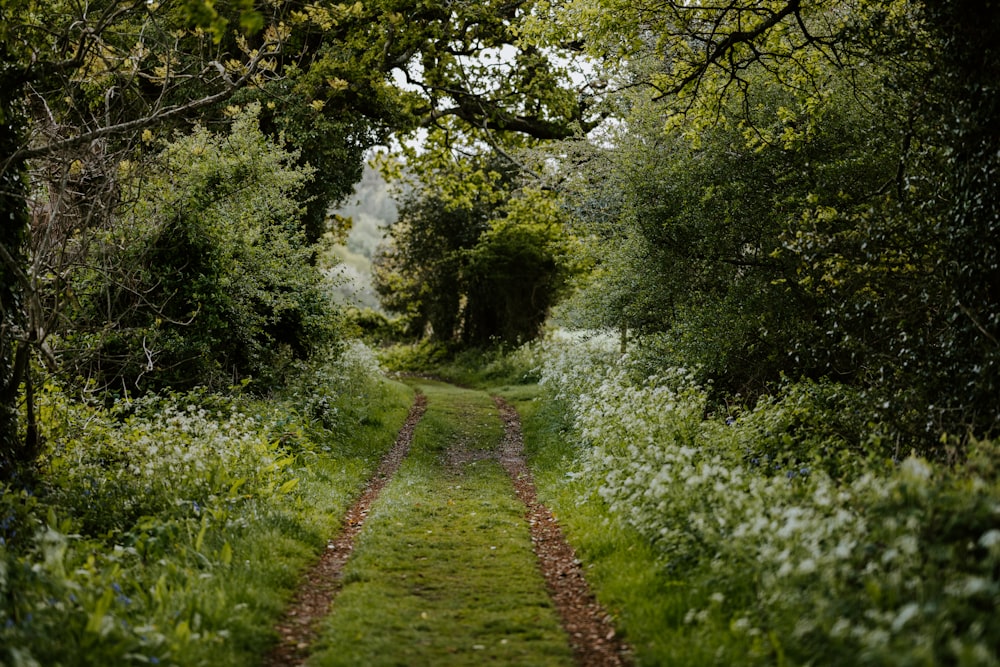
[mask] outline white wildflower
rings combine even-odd
[[[915,480],[926,480],[930,478],[932,471],[926,461],[915,457],[908,457],[900,466],[900,470],[903,476]]]
[[[918,604],[911,602],[900,609],[900,610],[896,617],[893,621],[891,626],[894,633],[898,633],[906,624],[909,621],[917,615],[920,609]]]
[[[1000,543],[1000,530],[995,529],[991,529],[981,536],[978,542],[980,546],[987,549],[991,549]]]

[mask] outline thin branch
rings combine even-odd
[[[739,44],[751,44],[789,16],[799,14],[801,0],[791,0],[779,11],[773,13],[765,20],[750,30],[739,30],[729,33],[722,41],[715,43],[710,39],[715,35],[714,29],[707,43],[708,51],[704,59],[699,61],[691,72],[686,75],[675,85],[668,89],[661,95],[653,99],[655,101],[667,96],[681,92],[684,88],[693,83],[697,86],[709,68],[723,58],[728,56]]]
[[[104,137],[122,134],[156,125],[177,116],[224,101],[248,84],[257,73],[257,68],[262,60],[280,54],[280,42],[269,42],[262,47],[248,64],[246,72],[235,81],[225,77],[226,87],[217,93],[186,103],[164,108],[144,117],[95,129],[76,136],[32,148],[23,148],[13,154],[8,160],[8,164],[20,160],[30,160],[82,145]],[[214,61],[208,64],[213,67],[221,66]]]

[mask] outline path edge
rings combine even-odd
[[[370,508],[400,466],[411,446],[415,429],[427,409],[427,396],[418,391],[413,403],[392,447],[383,458],[358,498],[345,513],[339,533],[328,541],[326,548],[316,563],[303,574],[297,589],[275,627],[280,639],[261,663],[263,667],[291,667],[304,664],[319,633],[318,625],[330,612],[334,598],[341,588],[342,571],[353,550],[354,542],[361,530]]]
[[[609,615],[600,604],[592,593],[574,549],[565,538],[551,510],[538,500],[536,488],[523,452],[523,434],[519,416],[515,408],[501,396],[493,395],[493,399],[499,411],[505,434],[500,451],[500,463],[513,482],[517,496],[525,505],[532,543],[540,570],[569,639],[577,663],[584,667],[626,667],[632,664],[630,647],[619,638]]]

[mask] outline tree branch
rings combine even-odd
[[[790,15],[799,16],[801,0],[791,0],[779,11],[773,13],[768,18],[749,30],[737,30],[726,35],[724,39],[718,42],[708,39],[709,49],[705,58],[697,63],[693,70],[683,77],[679,82],[656,97],[654,101],[680,92],[690,84],[701,80],[710,67],[724,57],[730,56],[735,47],[741,44],[752,44],[758,39]],[[716,34],[713,29],[712,38]]]
[[[261,47],[248,64],[245,73],[235,81],[225,77],[221,77],[225,82],[224,89],[200,99],[154,111],[148,115],[128,121],[102,127],[71,137],[39,146],[21,148],[8,159],[7,164],[20,160],[29,160],[53,154],[66,149],[76,147],[109,136],[118,135],[156,125],[174,117],[180,116],[195,110],[216,104],[230,98],[239,90],[247,85],[255,75],[262,60],[280,54],[281,42],[268,42]],[[224,70],[221,64],[214,61],[208,65]]]

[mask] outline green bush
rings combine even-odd
[[[312,176],[311,169],[296,165],[296,155],[275,145],[259,130],[256,105],[236,114],[227,133],[214,133],[201,126],[163,146],[151,170],[126,178],[127,200],[114,224],[90,250],[87,268],[73,274],[74,311],[68,314],[74,325],[63,332],[56,350],[71,371],[96,380],[103,388],[186,389],[199,385],[221,389],[252,376],[261,390],[280,383],[290,360],[304,358],[340,336],[326,279],[314,263],[316,248],[308,243],[300,223],[302,194]]]
[[[572,484],[597,489],[608,521],[626,524],[659,552],[662,581],[684,582],[684,614],[659,638],[648,638],[679,664],[995,665],[1000,660],[999,627],[993,608],[1000,600],[1000,538],[995,511],[1000,504],[1000,479],[995,442],[975,442],[964,465],[952,468],[910,455],[897,458],[858,406],[866,403],[851,391],[830,382],[793,383],[741,415],[705,416],[709,393],[695,383],[696,374],[678,368],[636,383],[631,360],[589,343],[549,347],[542,383],[573,423],[568,435],[577,442]]]
[[[449,357],[450,353],[447,345],[427,339],[423,339],[416,343],[408,344],[396,344],[380,350],[378,354],[381,362],[390,371],[407,373],[418,372],[424,372],[441,364]]]
[[[299,573],[325,546],[348,504],[390,446],[407,410],[411,394],[381,380],[372,352],[353,345],[344,352],[301,364],[299,377],[289,378],[289,388],[266,401],[238,392],[223,394],[202,389],[121,399],[109,407],[79,403],[49,384],[38,394],[39,422],[46,445],[36,485],[30,489],[0,487],[0,665],[248,664],[260,659],[275,639],[272,628]]]

